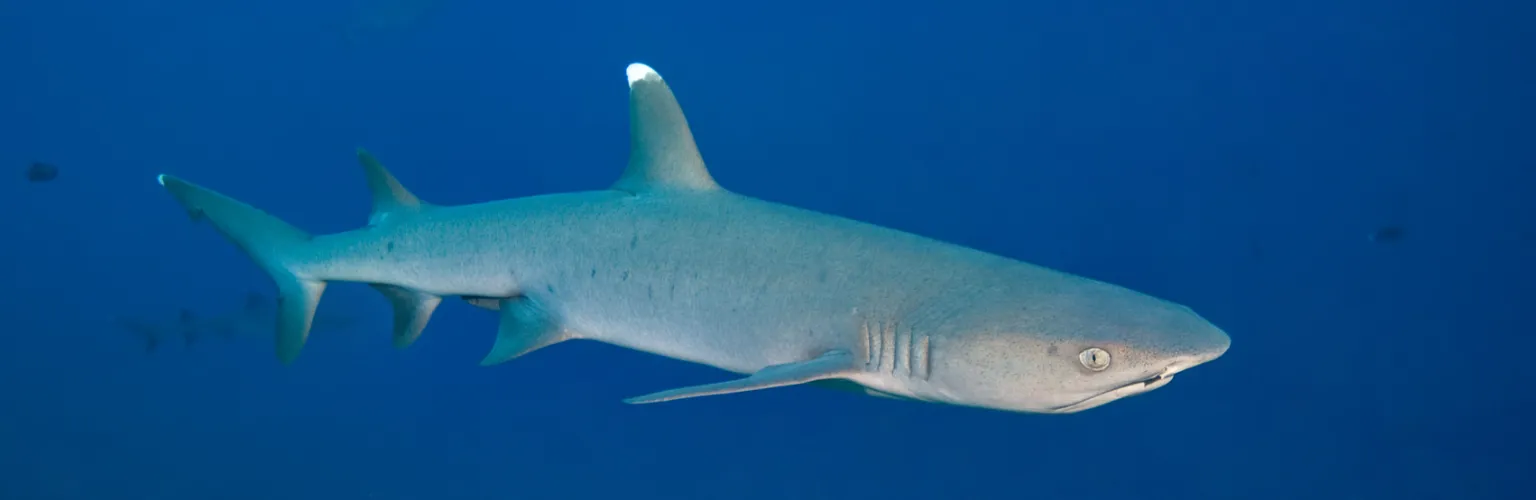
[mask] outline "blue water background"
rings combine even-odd
[[[1533,2],[1400,0],[1188,1],[509,2],[445,0],[417,11],[405,0],[270,2],[0,0],[0,427],[0,499],[853,499],[1524,498],[1536,484],[1536,335],[1530,320],[1536,289],[1536,157],[1532,143]],[[730,377],[713,369],[595,343],[569,342],[490,369],[475,364],[491,344],[495,316],[455,301],[443,307],[412,349],[390,348],[388,304],[364,285],[333,285],[320,310],[359,318],[357,328],[314,335],[296,365],[277,364],[269,336],[146,350],[112,319],[232,309],[248,291],[271,293],[269,280],[207,225],[193,225],[152,179],[165,171],[226,192],[318,234],[364,224],[369,202],[352,148],[368,147],[423,199],[446,205],[608,186],[627,155],[624,65],[640,60],[658,69],[678,94],[715,178],[737,192],[885,225],[1112,282],[1189,305],[1231,333],[1232,351],[1157,391],[1069,417],[1025,415],[878,399],[801,387],[634,407],[620,398]],[[22,173],[33,160],[60,167],[56,181],[29,184]],[[1372,243],[1367,236],[1384,225],[1404,228],[1400,241]]]

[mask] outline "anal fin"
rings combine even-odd
[[[558,318],[531,298],[524,296],[517,296],[500,300],[497,308],[500,317],[496,340],[491,350],[480,364],[486,366],[497,364],[511,360],[550,345],[575,338],[571,332],[565,329]]]
[[[623,400],[630,404],[643,404],[706,396],[720,395],[810,383],[815,381],[839,378],[856,369],[853,354],[843,350],[833,350],[813,359],[765,367],[749,376],[729,381],[667,390]]]
[[[442,299],[438,296],[393,285],[379,284],[369,285],[382,293],[392,304],[394,314],[392,334],[393,345],[397,348],[406,348],[418,339]]]

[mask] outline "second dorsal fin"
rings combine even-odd
[[[630,154],[626,168],[620,179],[613,185],[613,189],[635,193],[662,190],[716,191],[721,189],[709,173],[700,154],[683,113],[673,93],[658,73],[645,64],[635,63],[626,68],[629,82]]]
[[[407,189],[368,151],[361,148],[356,150],[359,163],[363,168],[372,200],[372,208],[369,219],[369,226],[376,225],[392,217],[420,212],[431,205],[423,202]]]

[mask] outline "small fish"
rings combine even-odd
[[[351,45],[359,45],[387,37],[399,36],[420,28],[428,19],[437,15],[444,5],[438,0],[355,0],[352,13],[343,30],[346,41]]]
[[[39,162],[32,162],[26,172],[26,176],[29,181],[35,183],[48,182],[56,179],[59,173],[59,168],[49,163]]]
[[[113,320],[116,325],[139,336],[146,352],[154,352],[168,342],[179,339],[184,346],[189,348],[206,338],[213,337],[229,340],[240,336],[266,336],[276,320],[275,312],[277,308],[274,301],[262,294],[253,292],[247,295],[241,308],[210,316],[203,316],[185,308],[180,309],[175,320],[162,322],[133,317],[120,317]],[[328,330],[344,329],[353,325],[353,319],[327,315],[315,319],[313,328]]]
[[[1404,236],[1405,230],[1401,226],[1389,225],[1378,228],[1368,236],[1369,241],[1379,243],[1394,243],[1401,240]]]

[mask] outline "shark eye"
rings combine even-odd
[[[1091,347],[1082,351],[1079,355],[1079,361],[1087,368],[1093,371],[1101,371],[1107,369],[1111,363],[1111,358],[1108,352],[1100,348],[1095,347]]]

